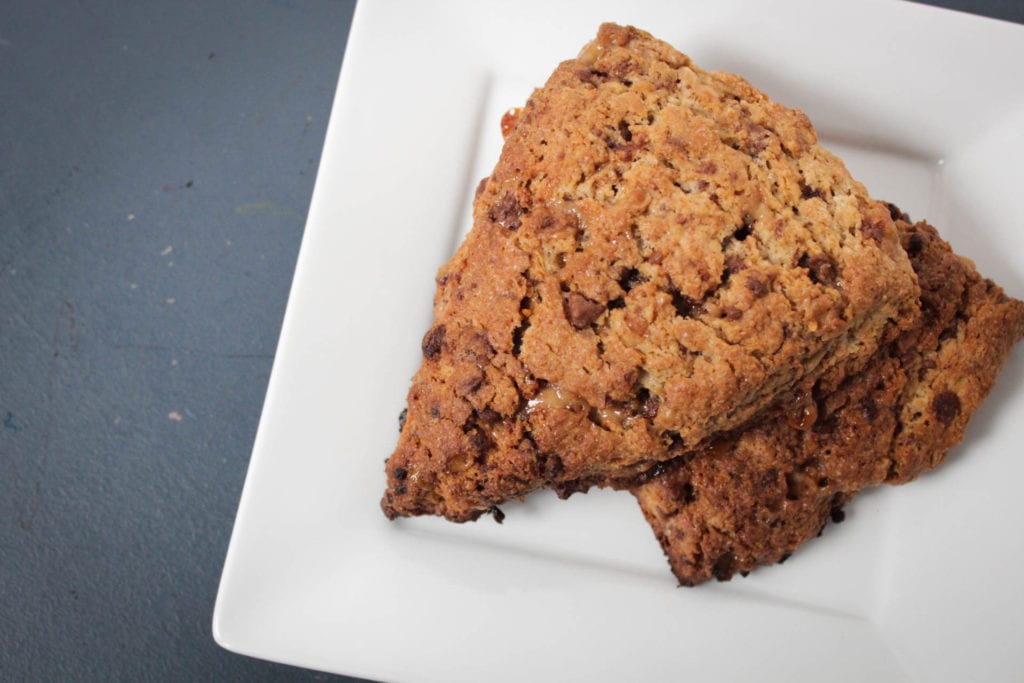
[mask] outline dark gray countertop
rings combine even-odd
[[[213,602],[265,391],[354,5],[348,0],[246,0],[213,2],[4,0],[0,5],[0,583],[0,678],[7,680],[346,680],[233,655],[217,647],[210,634]],[[1024,22],[1024,4],[1017,0],[932,2]]]

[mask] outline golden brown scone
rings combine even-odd
[[[903,242],[921,282],[923,322],[882,349],[863,371],[830,388],[825,377],[811,394],[766,417],[761,425],[719,442],[709,453],[678,464],[634,491],[681,584],[692,585],[713,577],[723,580],[761,565],[783,561],[803,542],[819,534],[829,518],[842,520],[841,506],[861,489],[883,483],[903,483],[943,461],[948,449],[962,440],[968,420],[986,396],[1014,344],[1024,333],[1024,303],[1007,297],[1000,288],[979,276],[970,261],[956,256],[930,225],[901,223]]]
[[[388,482],[382,505],[387,516],[438,514],[458,522],[473,519],[497,504],[546,486],[570,490],[582,483],[637,474],[746,422],[782,397],[809,386],[830,368],[855,366],[915,319],[919,290],[887,209],[850,176],[842,162],[818,145],[815,132],[803,114],[773,102],[736,75],[704,72],[679,51],[637,29],[606,24],[576,59],[562,63],[514,121],[498,164],[477,194],[472,231],[451,261],[438,273],[433,324],[422,341],[423,363],[408,394],[407,418],[387,467]]]

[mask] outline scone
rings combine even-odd
[[[784,561],[801,543],[819,534],[829,518],[842,519],[841,506],[861,489],[884,483],[903,483],[943,461],[948,449],[962,440],[968,420],[990,390],[1014,343],[1024,334],[1024,303],[1007,297],[999,287],[979,276],[970,262],[955,255],[930,225],[901,223],[903,240],[921,283],[922,324],[885,346],[861,373],[840,381],[834,389],[823,379],[810,394],[766,417],[761,425],[720,441],[707,453],[676,465],[633,491],[681,584],[692,585],[713,577],[723,580],[761,565]]]
[[[438,272],[433,324],[422,340],[423,363],[413,380],[399,442],[386,467],[388,480],[382,507],[387,516],[434,514],[462,522],[542,486],[569,491],[584,484],[632,476],[744,424],[782,398],[810,389],[820,376],[837,368],[854,369],[916,319],[919,288],[886,206],[872,199],[838,159],[821,147],[806,116],[772,101],[737,75],[701,71],[687,56],[638,29],[605,24],[577,58],[560,64],[544,87],[534,92],[510,131],[496,169],[477,191],[472,231],[451,261]]]

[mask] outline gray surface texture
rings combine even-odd
[[[230,654],[213,643],[210,630],[212,606],[265,391],[354,5],[339,0],[216,2],[121,1],[43,2],[0,2],[0,542],[0,679],[55,681],[150,680],[301,680],[327,677]]]
[[[210,621],[217,585],[264,395],[354,5],[347,0],[67,1],[3,0],[0,4],[0,680],[161,680],[347,680],[234,655],[218,648],[210,636]],[[1024,4],[1016,0],[937,2],[1024,22]]]

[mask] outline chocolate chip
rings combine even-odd
[[[404,495],[407,491],[405,484],[401,484],[395,488],[395,494],[398,495]]]
[[[625,302],[623,297],[618,297],[609,301],[607,306],[608,310],[613,310],[620,309],[625,307]]]
[[[490,512],[493,518],[498,524],[502,524],[505,518],[505,514],[501,509],[496,506],[491,506]]]
[[[805,253],[798,262],[798,266],[808,269],[808,276],[813,283],[829,286],[835,286],[838,280],[838,272],[832,260],[824,254],[811,256]]]
[[[577,329],[584,329],[596,320],[606,310],[606,306],[590,299],[577,292],[567,292],[563,298],[564,311],[569,322]]]
[[[727,552],[720,555],[716,560],[712,568],[712,575],[719,581],[729,581],[735,572],[738,559],[732,552]]]
[[[399,481],[403,481],[407,478],[408,474],[407,470],[401,467],[395,468],[394,475],[395,479]]]
[[[624,141],[628,143],[632,140],[632,134],[626,121],[621,119],[618,124],[618,130]]]
[[[434,360],[440,355],[445,339],[446,330],[444,324],[433,327],[429,330],[424,337],[421,345],[423,356],[428,360]]]
[[[901,220],[909,223],[910,219],[909,215],[901,210],[898,206],[889,202],[885,202],[893,221]]]
[[[672,303],[677,313],[681,317],[690,317],[695,309],[697,308],[698,302],[676,290],[671,290],[672,298]]]
[[[525,212],[523,208],[516,197],[510,193],[506,193],[500,201],[490,207],[488,211],[488,218],[493,222],[508,230],[516,230],[521,224],[521,217]]]
[[[646,280],[637,268],[630,268],[625,271],[618,281],[619,285],[625,292],[629,292],[635,287],[646,281]]]
[[[751,228],[748,224],[744,224],[733,233],[733,237],[738,241],[744,241],[751,233]]]
[[[921,253],[924,246],[924,241],[919,233],[915,233],[910,236],[906,250],[909,257],[914,258],[918,257]]]
[[[759,298],[763,296],[768,292],[768,288],[765,282],[756,276],[752,275],[746,278],[746,288],[751,291],[755,298]]]
[[[841,523],[845,520],[846,516],[844,510],[840,507],[834,507],[830,512],[830,517],[833,523],[837,524]]]
[[[407,418],[408,412],[408,408],[404,408],[400,413],[398,418],[399,428],[400,432],[404,426]]]
[[[936,417],[944,426],[948,427],[961,411],[961,402],[959,397],[956,393],[949,391],[941,391],[933,400],[931,408]]]
[[[725,306],[722,310],[723,317],[731,321],[735,321],[741,319],[744,311],[736,307],[732,306]]]
[[[801,197],[804,199],[816,198],[814,197],[820,198],[824,196],[821,190],[813,188],[802,182],[800,184],[801,193]]]
[[[790,553],[784,553],[780,558],[778,561],[778,564],[782,564],[784,563],[790,558],[792,554]]]

